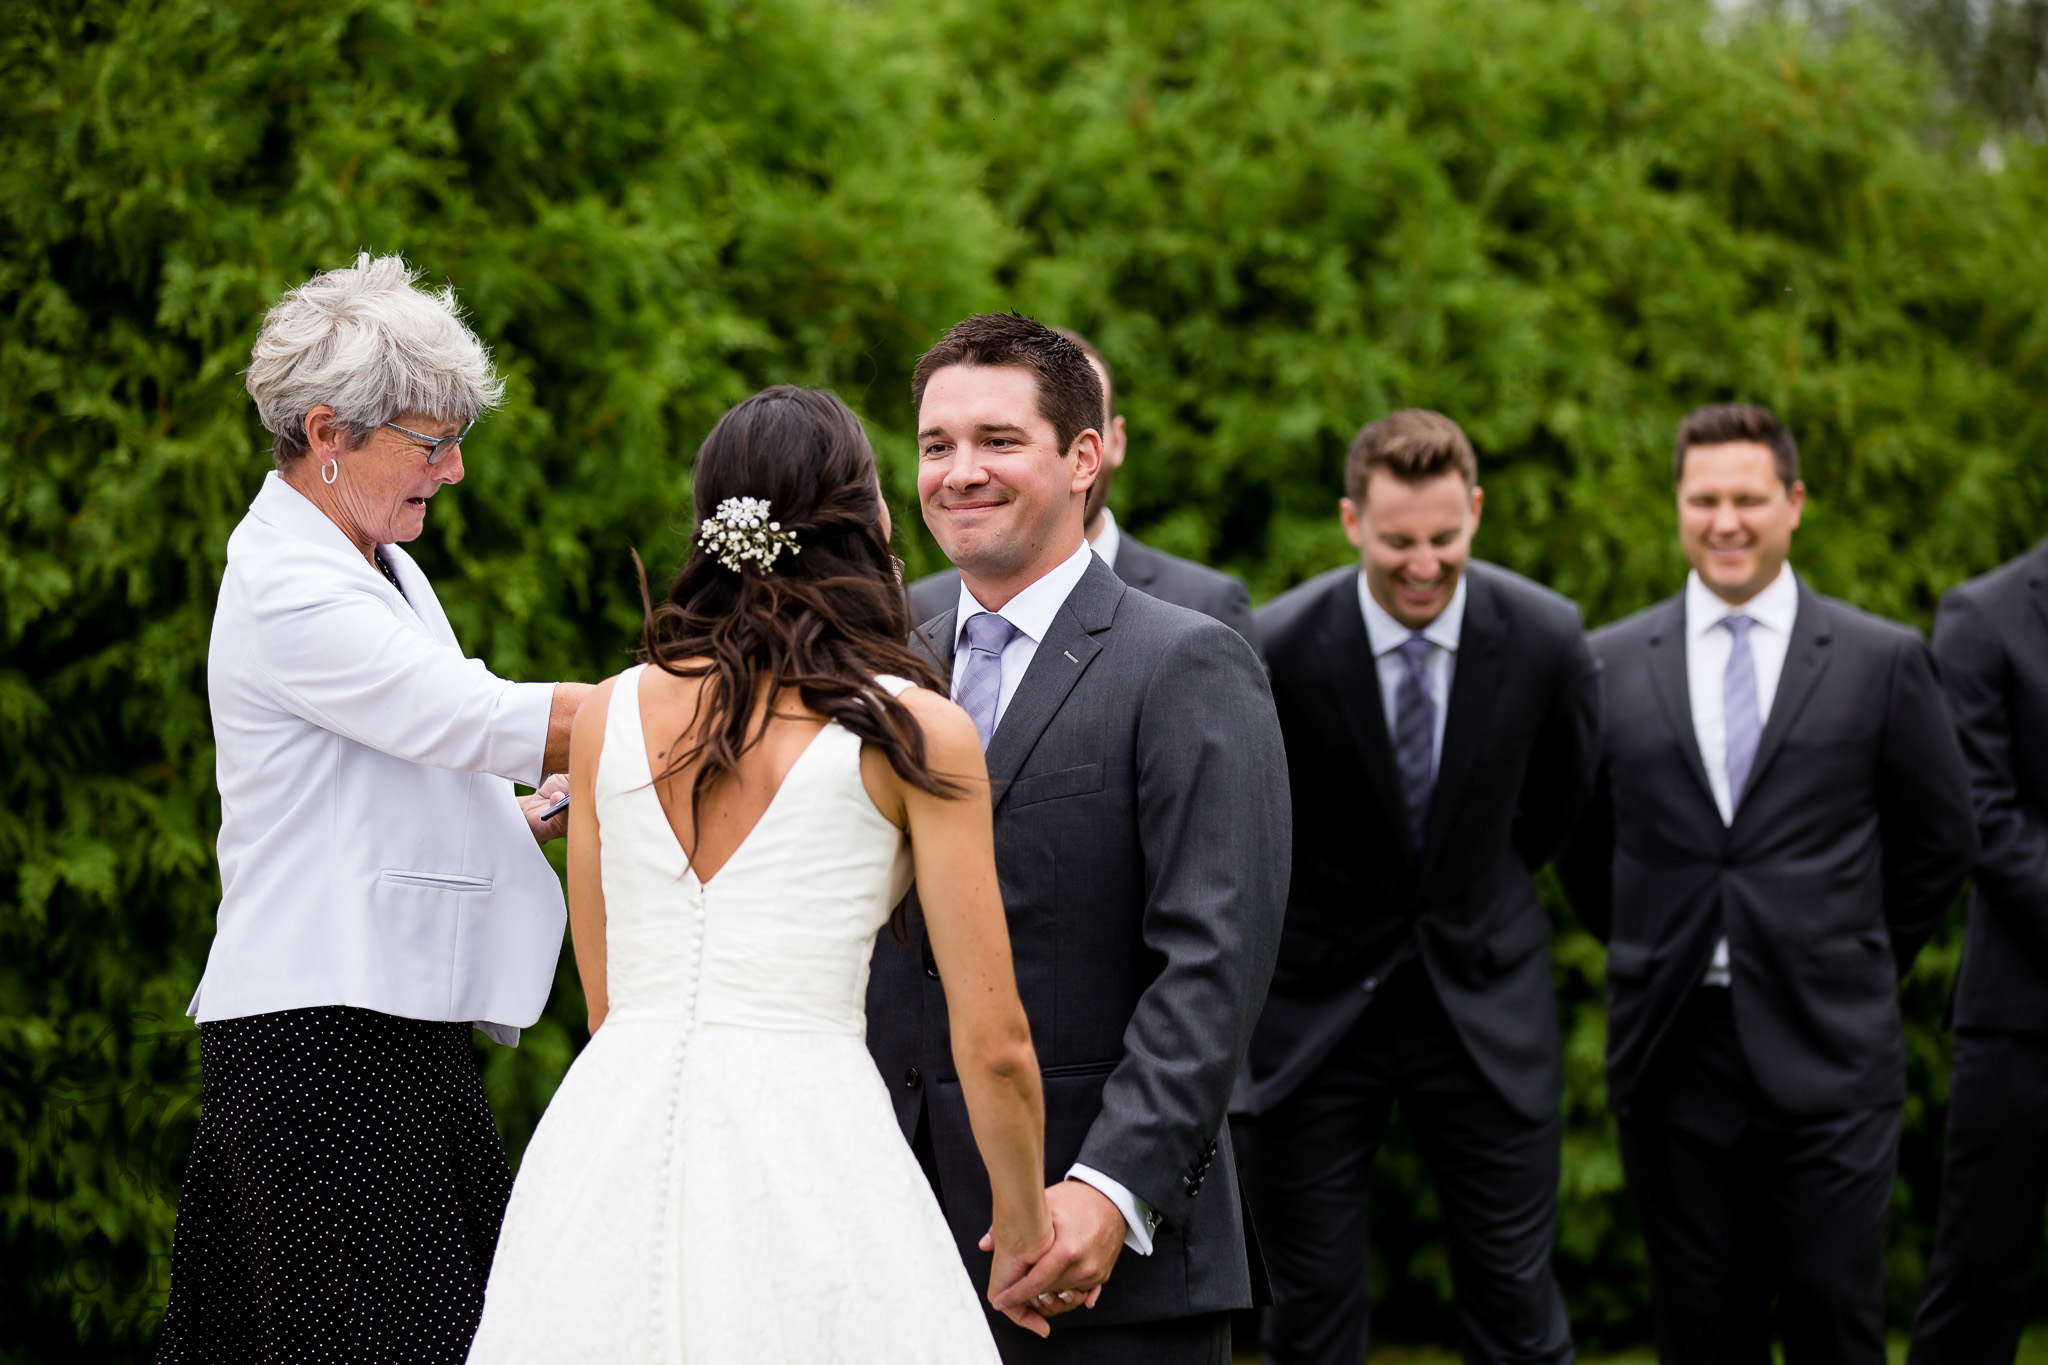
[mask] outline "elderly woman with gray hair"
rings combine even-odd
[[[463,653],[424,575],[399,545],[420,535],[429,499],[464,475],[462,437],[503,392],[483,346],[459,318],[452,291],[424,292],[401,258],[363,256],[288,293],[267,315],[246,377],[277,464],[229,541],[208,661],[222,816],[217,848],[224,890],[206,970],[190,1007],[201,1031],[202,1115],[182,1188],[160,1362],[461,1362],[474,1332],[511,1179],[469,1042],[472,1025],[505,1044],[540,1015],[553,975],[566,919],[560,884],[538,845],[560,834],[566,815],[542,818],[552,784],[522,799],[513,790],[566,767],[570,724],[587,686],[506,682]]]

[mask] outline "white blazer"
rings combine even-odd
[[[223,819],[217,845],[223,892],[206,970],[188,1012],[202,1022],[337,1003],[418,1019],[474,1022],[504,1043],[538,1018],[552,982],[566,919],[560,883],[518,808],[512,784],[540,782],[553,685],[508,683],[463,653],[426,579],[402,549],[381,547],[405,591],[401,595],[309,500],[272,472],[232,536],[213,626],[207,670]]]

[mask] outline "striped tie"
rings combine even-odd
[[[1749,639],[1753,618],[1733,613],[1722,620],[1733,641],[1724,676],[1724,715],[1726,730],[1726,762],[1730,810],[1736,809],[1742,799],[1759,743],[1761,727],[1754,662]]]
[[[1418,852],[1423,842],[1434,777],[1434,751],[1436,703],[1431,694],[1426,669],[1433,645],[1419,633],[1412,635],[1397,648],[1405,668],[1397,691],[1394,733],[1396,764],[1408,810],[1411,838]]]
[[[962,631],[967,655],[960,668],[955,700],[969,715],[976,726],[984,751],[988,747],[997,724],[1001,686],[1001,653],[1020,632],[1010,621],[994,613],[981,612],[969,617]]]

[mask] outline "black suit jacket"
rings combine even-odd
[[[1698,747],[1689,698],[1683,594],[1596,632],[1590,642],[1604,669],[1602,758],[1597,793],[1560,867],[1581,919],[1608,947],[1608,1076],[1612,1103],[1625,1115],[1680,1010],[1702,981],[1718,937],[1729,939],[1734,1020],[1750,1070],[1767,1099],[1786,1112],[1821,1114],[1904,1100],[1906,1063],[1897,985],[1937,926],[1968,869],[1975,839],[1963,762],[1925,643],[1913,631],[1808,590],[1804,583],[1784,668],[1732,826],[1722,824]]]
[[[1968,770],[1980,842],[1963,957],[1954,999],[1953,1020],[1958,1029],[2048,1032],[2048,541],[1995,571],[1957,587],[1946,596],[1936,617],[1933,648]]]
[[[1160,1215],[1152,1256],[1123,1254],[1095,1310],[1061,1316],[1056,1329],[1181,1317],[1251,1305],[1250,1263],[1225,1118],[1227,1100],[1271,973],[1285,901],[1289,820],[1284,756],[1264,669],[1242,638],[1206,617],[1132,591],[1095,559],[1056,616],[994,733],[986,756],[994,785],[996,858],[1017,976],[1045,1084],[1047,1181],[1058,1181],[1077,1160],[1123,1183]],[[990,1258],[975,1246],[989,1225],[991,1197],[952,1060],[946,1002],[913,897],[909,944],[882,935],[875,954],[868,998],[869,1042],[908,1139],[925,1116],[937,1160],[942,1207],[977,1284],[985,1284]],[[950,673],[956,620],[950,609],[919,630],[946,674]]]
[[[1239,579],[1217,570],[1148,547],[1123,531],[1114,572],[1124,583],[1158,599],[1219,620],[1257,647],[1247,589]],[[960,580],[958,569],[948,569],[917,580],[909,585],[913,621],[920,624],[957,608]]]
[[[1358,569],[1348,566],[1306,582],[1261,610],[1258,622],[1288,756],[1294,823],[1293,868],[1284,936],[1273,987],[1233,1103],[1240,1112],[1261,1113],[1284,1098],[1319,1064],[1364,1009],[1398,955],[1419,951],[1446,1011],[1482,1072],[1510,1105],[1532,1118],[1556,1111],[1563,1083],[1548,945],[1552,929],[1531,875],[1552,857],[1592,789],[1599,686],[1578,610],[1570,601],[1507,570],[1476,561],[1466,568],[1467,597],[1423,849],[1414,850],[1359,594]]]

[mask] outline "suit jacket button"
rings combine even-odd
[[[1369,994],[1376,990],[1378,982],[1376,977],[1367,977],[1362,984],[1362,991]]]
[[[933,979],[939,979],[940,975],[939,971],[935,963],[928,962],[925,967],[925,972],[927,976]]]
[[[903,1083],[906,1088],[915,1088],[920,1084],[921,1074],[916,1067],[907,1068],[903,1075]]]

